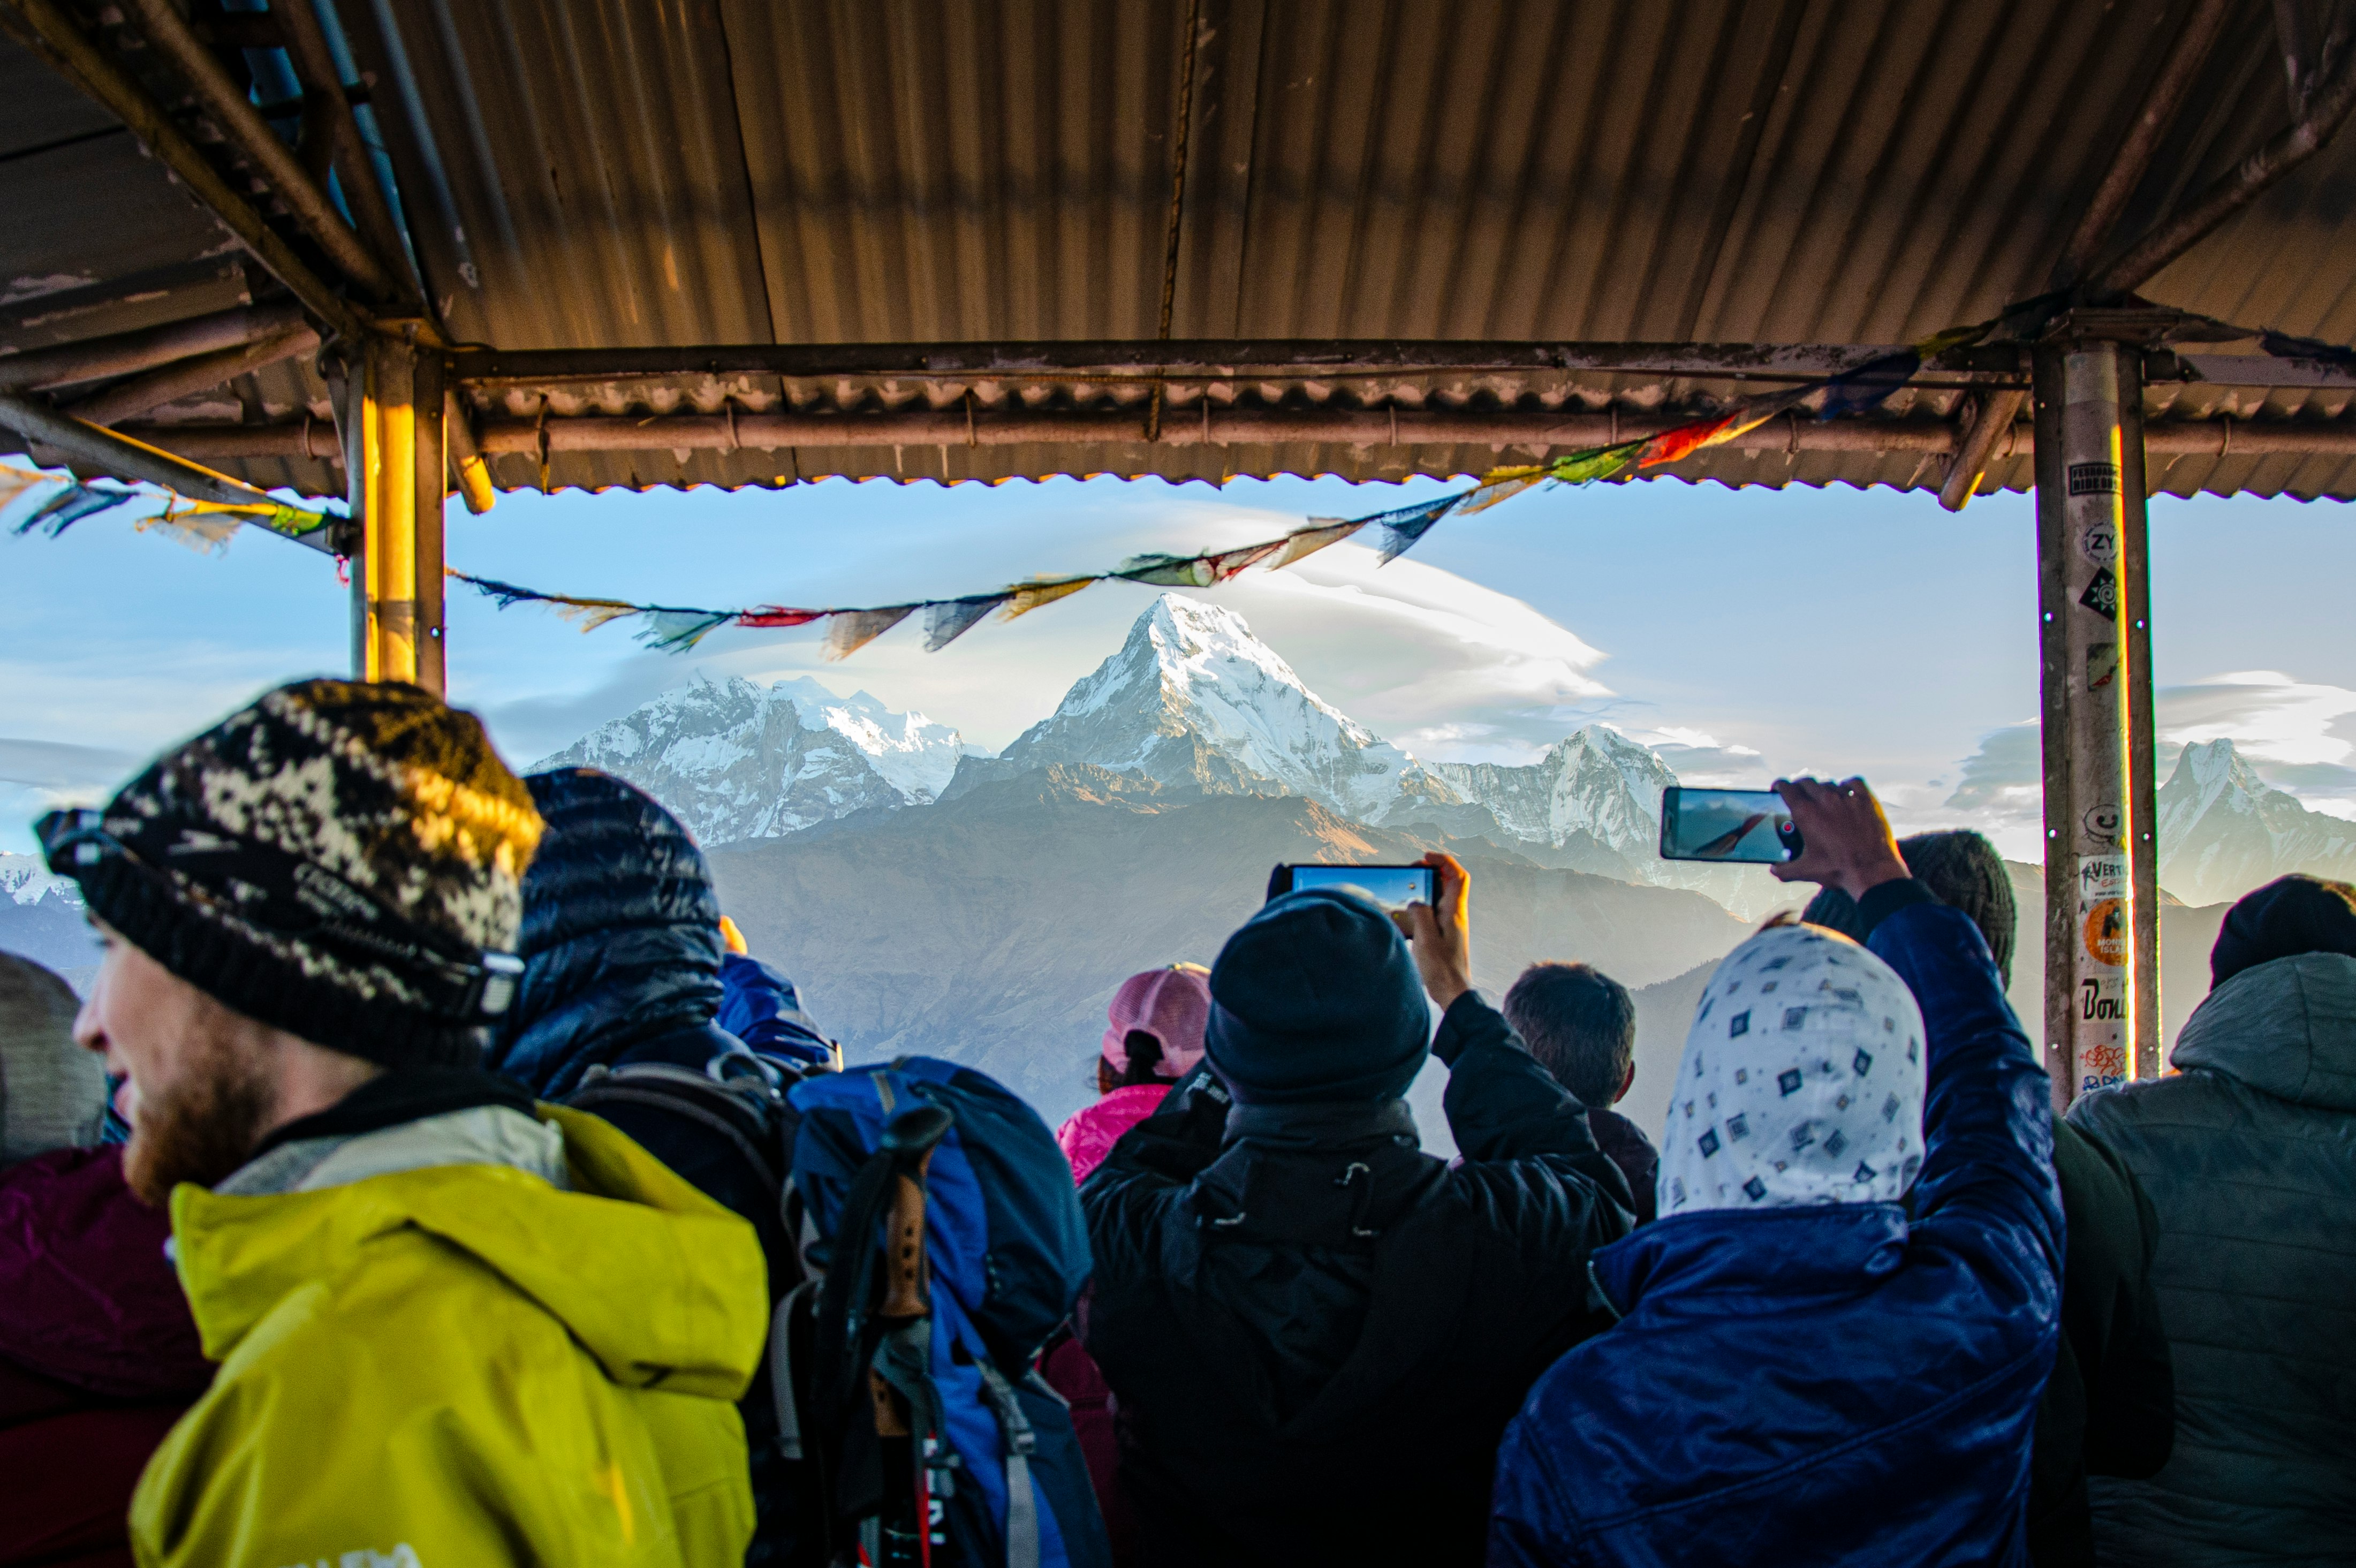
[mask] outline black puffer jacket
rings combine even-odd
[[[1432,1050],[1452,1071],[1443,1104],[1465,1163],[1456,1168],[1419,1150],[1413,1118],[1401,1101],[1229,1108],[1215,1083],[1173,1092],[1168,1108],[1126,1134],[1081,1191],[1097,1266],[1085,1337],[1120,1404],[1123,1473],[1148,1563],[1471,1563],[1481,1560],[1496,1444],[1532,1380],[1569,1346],[1607,1325],[1590,1305],[1587,1254],[1628,1230],[1629,1190],[1617,1166],[1597,1148],[1582,1105],[1542,1070],[1497,1012],[1471,993],[1450,1007]]]
[[[702,1073],[716,1057],[753,1054],[744,1043],[712,1022],[722,1001],[720,908],[704,857],[680,823],[651,798],[618,779],[587,768],[531,774],[525,781],[547,826],[523,885],[522,983],[485,1063],[546,1101],[570,1097],[593,1068],[660,1064]],[[706,1122],[656,1105],[600,1101],[591,1108],[701,1191],[755,1224],[774,1282],[791,1277],[791,1240],[784,1233],[777,1185],[764,1183],[730,1141]],[[774,1402],[766,1376],[756,1378],[743,1405],[761,1520],[749,1563],[784,1563],[792,1554],[790,1495],[797,1483],[778,1452]]]
[[[619,779],[586,768],[533,774],[526,781],[547,828],[525,880],[520,951],[527,968],[518,996],[500,1028],[487,1064],[551,1100],[569,1094],[592,1066],[659,1060],[700,1069],[715,1054],[744,1047],[712,1024],[722,1001],[720,908],[703,855],[676,819],[650,798]]]

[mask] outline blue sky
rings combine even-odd
[[[1340,545],[1282,575],[1253,574],[1219,591],[1325,698],[1380,733],[1431,758],[1526,760],[1580,724],[1604,720],[1659,746],[1689,782],[1753,783],[1796,769],[1861,771],[1879,784],[1904,826],[1976,822],[2017,854],[2034,854],[2035,623],[2032,520],[2027,497],[1984,497],[1955,516],[1927,495],[1846,489],[1738,491],[1664,480],[1526,495],[1439,528],[1407,559],[1377,571],[1365,549]],[[552,590],[696,605],[857,603],[984,590],[1026,575],[1103,567],[1142,549],[1185,551],[1269,537],[1312,515],[1360,516],[1440,490],[1430,480],[1400,487],[1286,479],[1215,487],[1100,479],[955,487],[830,481],[783,492],[508,495],[483,519],[453,507],[448,556],[460,568]],[[29,849],[27,822],[55,801],[99,797],[141,757],[281,680],[346,668],[348,601],[327,558],[247,530],[220,554],[202,555],[105,513],[56,539],[0,537],[0,850]],[[454,701],[478,710],[519,767],[668,687],[696,678],[813,676],[926,714],[993,749],[1051,710],[1067,685],[1111,651],[1155,590],[1106,584],[1009,625],[988,621],[941,654],[924,655],[914,621],[841,664],[821,660],[817,631],[717,633],[685,658],[646,651],[621,624],[585,635],[541,608],[508,610],[454,585],[448,625]],[[2162,499],[2153,503],[2155,647],[2164,745],[2226,734],[2314,806],[2356,816],[2356,650],[2340,600],[2356,574],[2356,532],[2340,503]]]

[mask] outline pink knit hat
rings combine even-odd
[[[1161,1043],[1161,1056],[1153,1069],[1157,1077],[1174,1080],[1193,1069],[1203,1058],[1205,1032],[1211,1001],[1206,969],[1189,962],[1133,975],[1122,983],[1108,1007],[1108,1025],[1100,1053],[1118,1075],[1130,1069],[1127,1036],[1130,1031],[1144,1031]]]

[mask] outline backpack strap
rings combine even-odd
[[[769,1370],[777,1422],[779,1451],[783,1458],[798,1461],[805,1458],[801,1406],[796,1387],[792,1351],[793,1320],[797,1313],[815,1306],[818,1280],[807,1280],[792,1288],[779,1302],[773,1316],[770,1338]]]
[[[1030,1473],[1031,1455],[1037,1451],[1036,1434],[1012,1385],[986,1356],[976,1360],[986,1396],[1001,1428],[1005,1449],[1005,1477],[1008,1493],[1005,1568],[1040,1568],[1043,1549],[1038,1501]]]
[[[634,1103],[665,1111],[699,1122],[728,1140],[761,1179],[764,1191],[776,1191],[782,1179],[773,1160],[746,1133],[739,1118],[750,1118],[766,1126],[771,1120],[768,1107],[747,1092],[728,1086],[710,1075],[666,1064],[643,1062],[617,1069],[593,1067],[565,1103],[577,1109],[593,1110],[600,1104]]]

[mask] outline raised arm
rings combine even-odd
[[[1836,785],[1811,780],[1778,781],[1805,845],[1800,858],[1772,868],[1779,879],[1814,881],[1845,891],[1858,905],[1870,949],[1901,976],[1916,998],[1926,1026],[1925,1164],[1912,1192],[1918,1219],[2014,1228],[2042,1251],[2049,1271],[2059,1270],[2063,1230],[2058,1187],[2052,1170],[2050,1082],[2011,1009],[1984,939],[1966,915],[1946,908],[1910,875],[1879,806],[1862,779]]]

